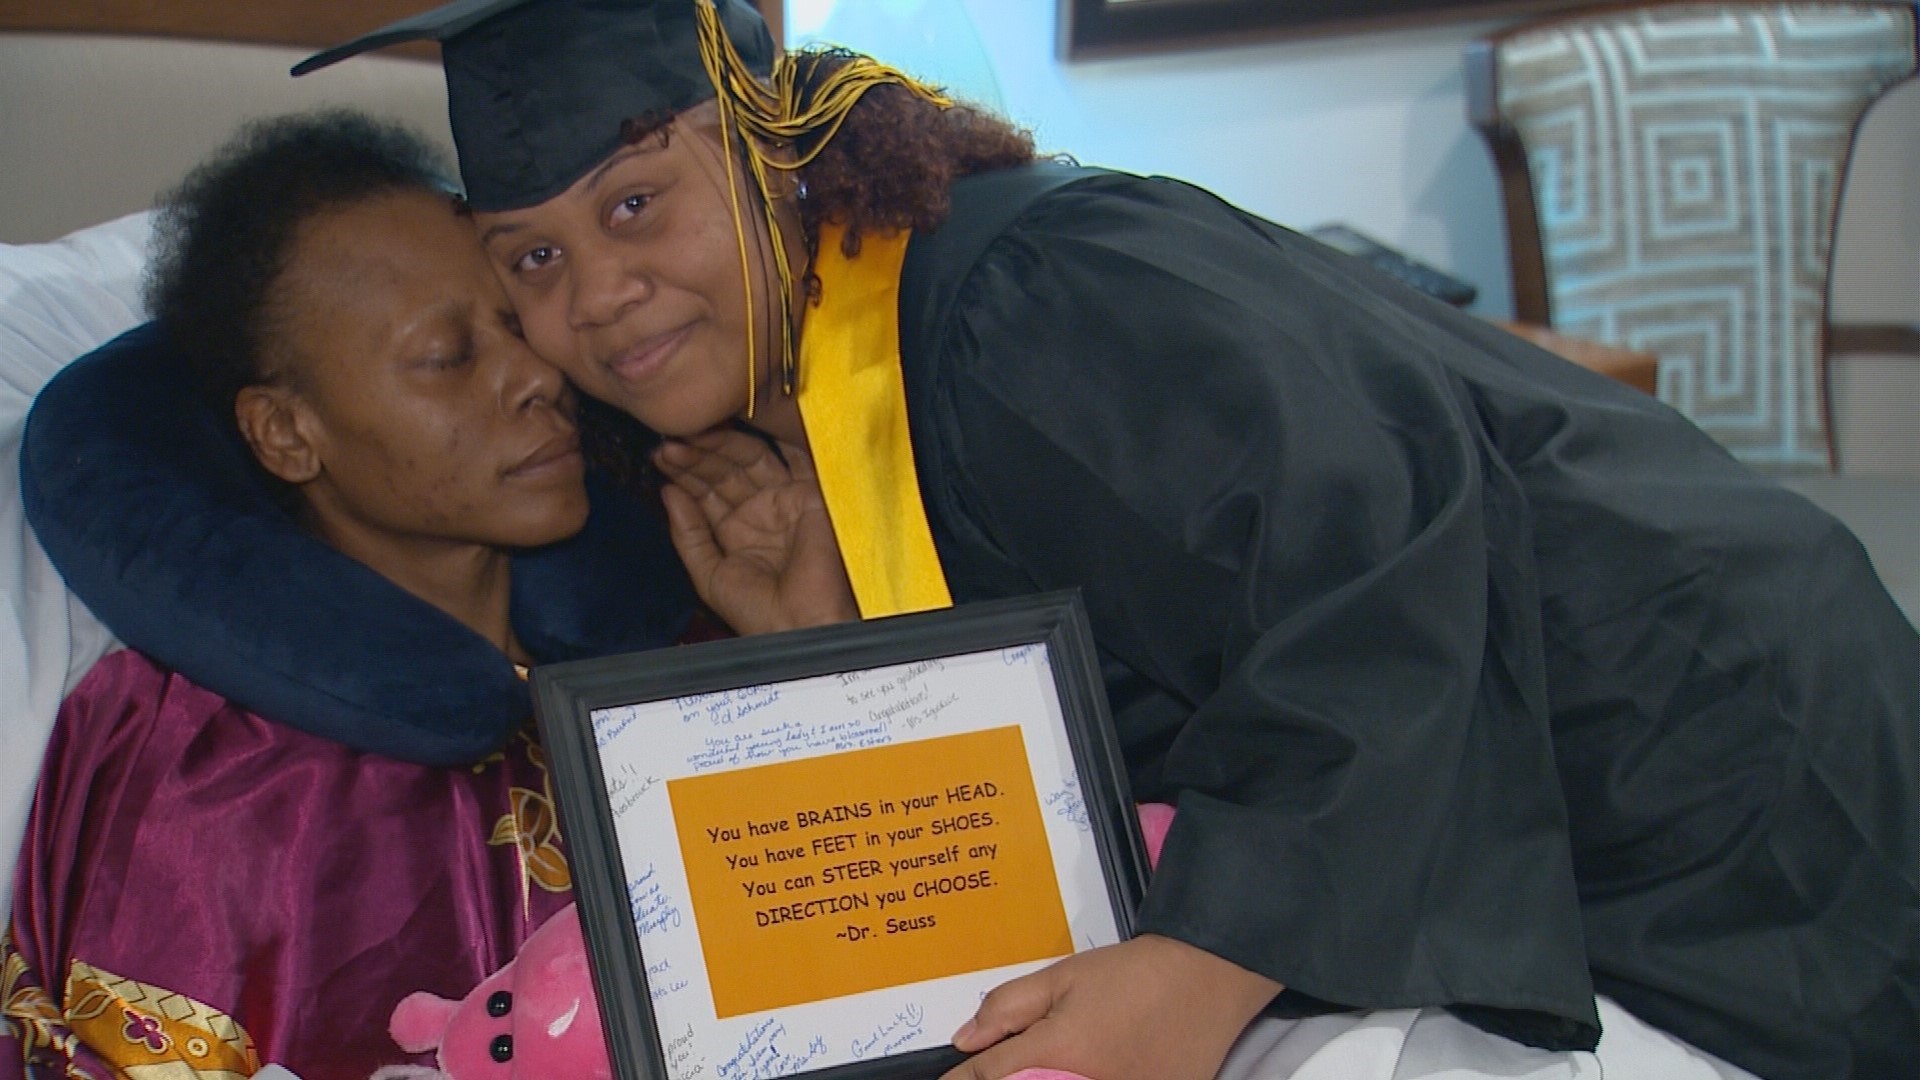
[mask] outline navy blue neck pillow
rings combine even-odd
[[[500,747],[531,715],[529,692],[504,653],[469,628],[303,530],[281,506],[229,417],[216,414],[184,376],[184,360],[151,323],[130,331],[66,368],[42,391],[29,414],[21,450],[22,495],[27,519],[69,586],[122,641],[216,693],[271,719],[361,750],[423,764],[445,766],[475,762]],[[543,663],[665,646],[684,632],[694,608],[693,593],[657,510],[589,476],[590,518],[581,535],[513,557],[511,618],[522,645]]]

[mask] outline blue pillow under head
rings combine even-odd
[[[24,511],[50,558],[73,590],[120,639],[203,686],[269,718],[359,749],[432,766],[473,762],[501,747],[530,714],[528,689],[501,652],[467,627],[301,529],[280,506],[229,417],[218,416],[182,375],[184,360],[155,325],[130,331],[66,368],[40,394],[29,416],[20,454]],[[693,593],[656,511],[590,477],[591,518],[580,536],[513,558],[512,618],[522,644],[544,662],[664,646],[681,634],[693,609]]]

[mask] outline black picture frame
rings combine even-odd
[[[1058,0],[1058,53],[1067,60],[1083,60],[1136,52],[1232,44],[1310,34],[1428,24],[1456,19],[1539,12],[1578,6],[1594,0]]]
[[[945,661],[975,662],[980,656],[1017,656],[1036,647],[1051,671],[1050,685],[1078,786],[1074,827],[1091,841],[1117,941],[1132,937],[1148,865],[1121,755],[1114,736],[1090,631],[1078,592],[1061,592],[869,621],[537,667],[530,675],[540,733],[547,753],[610,1055],[619,1080],[672,1080],[635,907],[594,717],[635,716],[634,707],[655,711],[710,695],[809,685],[805,682]],[[962,1059],[949,1045],[786,1073],[807,1080],[904,1080],[937,1077]],[[932,737],[913,729],[899,746]],[[828,757],[843,750],[822,750],[805,757]],[[1087,946],[1075,932],[1074,952]],[[630,738],[624,727],[609,740]]]

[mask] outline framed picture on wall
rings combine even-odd
[[[572,857],[580,913],[617,1077],[627,1080],[805,1076],[811,1080],[900,1080],[936,1077],[961,1060],[948,1041],[990,988],[1074,953],[1130,938],[1147,866],[1078,593],[1059,593],[930,613],[535,668],[536,710]]]
[[[1316,30],[1347,29],[1483,15],[1539,11],[1575,6],[1592,0],[1059,0],[1059,50],[1068,59],[1082,59],[1140,50],[1224,43]]]

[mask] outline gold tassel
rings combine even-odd
[[[796,351],[792,328],[794,284],[769,187],[769,168],[793,173],[809,164],[838,132],[849,112],[867,90],[879,85],[901,85],[939,108],[951,107],[951,100],[900,71],[866,57],[852,57],[801,101],[799,66],[794,55],[783,52],[774,62],[770,80],[764,84],[743,61],[725,32],[713,0],[696,0],[700,52],[718,102],[729,192],[734,190],[732,139],[738,133],[761,201],[779,278],[779,311],[782,347],[781,390],[790,397],[797,389]],[[751,261],[737,200],[733,207],[750,326],[755,324]],[[804,156],[786,163],[771,157],[769,148],[825,131]],[[752,417],[757,394],[757,335],[748,333],[748,418]]]

